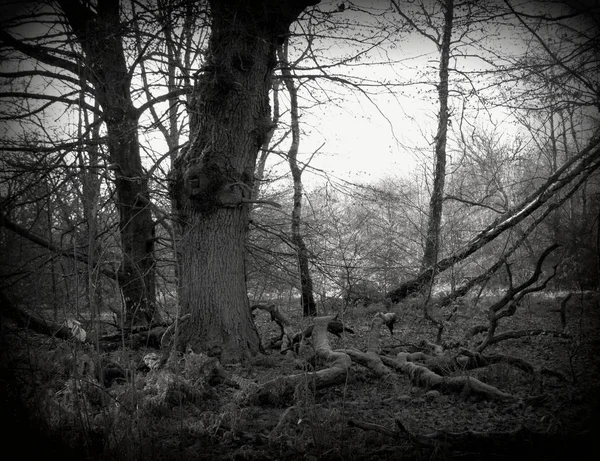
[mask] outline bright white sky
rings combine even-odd
[[[414,85],[398,88],[394,93],[371,96],[372,102],[355,90],[346,89],[347,95],[341,103],[313,106],[301,116],[303,134],[301,138],[299,161],[306,161],[317,148],[322,147],[309,165],[340,178],[354,182],[374,182],[382,176],[402,176],[412,174],[419,164],[433,158],[433,141],[437,127],[438,100],[432,85]],[[433,43],[415,32],[398,34],[394,44],[389,44],[384,50],[372,52],[370,56],[375,61],[393,61],[392,65],[335,69],[333,73],[355,75],[374,80],[385,80],[393,82],[412,82],[423,79],[423,73],[427,73],[427,81],[437,81],[439,53]],[[346,57],[357,52],[346,45],[328,48],[330,53]],[[320,175],[312,174],[308,168],[302,178],[307,187],[323,181]],[[460,64],[452,60],[451,65],[476,68],[482,64],[479,60],[461,59]],[[489,114],[497,122],[507,118],[507,114],[497,109]],[[366,23],[370,17],[347,11],[343,14],[354,14],[356,23]],[[335,9],[339,1],[321,3],[321,10]],[[507,50],[516,45],[509,37],[505,37]],[[451,107],[458,108],[463,101],[450,100]],[[321,84],[325,89],[333,84],[321,80]],[[334,85],[333,95],[340,91],[340,85]],[[477,123],[487,123],[482,113]],[[400,22],[400,17],[391,15],[392,20]],[[514,126],[507,126],[506,131],[514,131]],[[285,114],[282,118],[287,122],[289,115]],[[272,163],[281,160],[272,157]],[[453,74],[449,76],[451,88]],[[302,87],[298,95],[302,98]],[[374,1],[370,4],[382,3]]]
[[[433,140],[436,128],[437,100],[431,86],[420,85],[398,89],[394,95],[384,94],[371,96],[373,103],[355,91],[346,90],[345,96],[334,104],[312,107],[301,115],[302,131],[299,161],[306,161],[314,151],[320,148],[319,153],[312,160],[310,165],[340,178],[354,182],[373,182],[383,176],[409,175],[425,159],[431,159],[433,154]],[[394,65],[359,67],[351,71],[346,68],[336,71],[347,74],[353,72],[360,76],[371,79],[386,79],[390,81],[409,81],[419,79],[418,73],[428,72],[429,80],[437,80],[438,52],[430,41],[413,32],[400,34],[394,49],[386,48],[385,55],[378,51],[370,55],[378,61],[394,60]],[[328,49],[330,54],[351,55],[353,50],[339,41]],[[307,186],[323,181],[321,176],[306,169],[303,179]],[[333,95],[339,95],[340,86],[321,81],[321,85],[326,89],[330,86]],[[491,113],[497,123],[508,116],[499,110]],[[322,2],[322,9],[335,9],[339,1]],[[163,153],[167,151],[166,144],[161,149],[158,137],[151,145]],[[507,50],[516,46],[510,37],[504,36]],[[288,165],[283,162],[276,171],[283,173],[287,171]],[[503,130],[507,132],[514,131],[514,126],[506,122]],[[479,124],[487,124],[483,112],[477,120]],[[280,158],[272,156],[271,165],[281,162]],[[454,100],[449,103],[455,108],[463,102]],[[461,66],[470,65],[468,60],[462,59]],[[355,21],[364,23],[364,18],[356,16]],[[472,67],[480,66],[481,61],[473,62]],[[350,15],[358,13],[345,11]],[[304,94],[301,88],[300,97]],[[378,4],[378,0],[370,3]]]

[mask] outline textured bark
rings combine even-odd
[[[120,232],[123,256],[118,279],[126,305],[126,326],[146,324],[157,318],[155,303],[154,226],[150,209],[138,200],[139,195],[149,200],[148,182],[142,167],[137,129],[139,113],[133,104],[130,92],[130,75],[125,58],[122,39],[123,27],[119,19],[119,0],[99,0],[95,14],[81,3],[69,0],[59,0],[60,4],[69,25],[80,43],[84,53],[87,72],[86,77],[94,85],[96,97],[102,108],[107,131],[107,139],[110,161],[115,167],[115,181]]]
[[[429,215],[424,254],[422,262],[422,270],[432,267],[437,261],[439,250],[443,205],[443,197],[445,184],[446,164],[447,129],[449,120],[448,103],[448,69],[454,13],[454,0],[446,0],[443,32],[441,44],[439,44],[440,54],[438,92],[439,108],[437,133],[435,139],[435,168],[433,186],[429,207]]]
[[[188,146],[175,161],[171,179],[171,194],[182,237],[179,247],[182,261],[181,288],[181,315],[191,313],[191,320],[182,326],[177,343],[178,350],[201,350],[224,361],[236,361],[259,352],[260,341],[252,320],[246,289],[244,262],[244,243],[248,225],[249,207],[247,201],[251,198],[257,155],[266,138],[271,125],[268,93],[271,85],[277,42],[288,32],[290,24],[310,2],[306,1],[281,2],[274,0],[251,2],[236,0],[210,2],[212,21],[205,66],[199,74],[190,104],[190,140]]]

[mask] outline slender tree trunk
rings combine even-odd
[[[444,185],[445,187],[446,163],[447,129],[449,117],[448,108],[448,68],[453,22],[454,0],[445,0],[445,11],[444,24],[441,44],[439,45],[440,53],[438,92],[439,108],[437,133],[435,139],[435,166],[433,186],[429,207],[429,217],[424,252],[421,269],[424,270],[435,265],[439,254],[441,224],[442,220]]]
[[[171,193],[182,237],[180,244],[182,261],[181,314],[191,314],[190,321],[181,326],[177,344],[179,350],[202,350],[225,361],[236,361],[259,352],[260,341],[252,320],[246,286],[244,262],[244,246],[248,223],[249,207],[258,152],[265,140],[271,125],[268,91],[271,85],[277,40],[287,33],[291,23],[310,1],[300,0],[285,2],[266,0],[251,2],[240,0],[212,0],[210,4],[212,20],[206,63],[196,83],[190,109],[190,145],[176,159],[171,179]]]
[[[293,206],[291,218],[291,224],[292,240],[296,248],[300,275],[301,293],[301,303],[304,316],[316,316],[317,312],[314,299],[312,279],[310,273],[307,248],[301,233],[303,188],[302,181],[302,169],[298,166],[297,157],[299,149],[300,138],[299,115],[297,89],[293,81],[288,60],[288,38],[278,49],[279,60],[282,66],[282,73],[287,90],[290,96],[291,127],[292,133],[292,142],[288,154],[288,158],[293,181]]]
[[[278,124],[280,115],[279,104],[279,81],[274,80],[272,89],[273,91],[273,113],[271,121],[271,126],[262,147],[261,148],[255,173],[255,182],[253,186],[252,199],[258,199],[261,187],[261,183],[264,178],[264,174],[267,160],[269,156],[271,147],[271,141]]]
[[[126,326],[149,324],[153,320],[160,320],[155,308],[154,225],[150,210],[137,196],[149,199],[148,182],[142,167],[138,136],[138,113],[133,105],[130,92],[130,75],[125,59],[122,40],[122,25],[119,19],[119,0],[98,0],[95,14],[81,3],[68,0],[59,0],[62,9],[84,52],[89,73],[88,77],[95,87],[95,95],[103,110],[107,133],[108,148],[111,162],[114,166],[118,208],[120,221],[119,228],[123,253],[119,276],[119,283],[126,305]]]

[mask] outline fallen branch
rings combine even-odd
[[[350,328],[347,327],[340,321],[335,316],[332,321],[328,324],[327,331],[335,335],[339,338],[342,333],[346,332],[354,335],[354,331]],[[301,332],[294,335],[292,339],[292,348],[296,347],[300,342],[303,339],[311,337],[313,333],[314,325],[311,325]]]
[[[378,432],[386,436],[397,439],[401,438],[401,434],[397,431],[392,430],[382,425],[349,419],[347,423],[348,427],[356,427],[360,429],[373,431]]]
[[[395,313],[377,313],[372,321],[367,346],[367,352],[362,352],[355,349],[345,349],[340,351],[350,356],[356,362],[372,370],[377,375],[385,380],[397,378],[391,369],[383,364],[381,357],[379,356],[380,346],[381,326],[386,325],[393,335],[393,326],[397,317]]]
[[[317,317],[314,322],[314,326],[311,332],[316,356],[327,364],[327,368],[313,372],[293,375],[274,379],[265,383],[257,390],[256,395],[259,401],[265,403],[280,403],[288,397],[298,385],[307,382],[315,389],[319,389],[345,382],[351,363],[351,359],[346,353],[339,351],[333,351],[327,335],[330,323],[335,321],[335,317],[331,316]]]
[[[0,311],[3,316],[16,322],[18,326],[29,329],[38,333],[66,340],[70,340],[73,336],[71,329],[64,325],[54,323],[34,314],[28,312],[16,306],[0,291]]]
[[[25,228],[11,221],[4,214],[0,213],[0,225],[8,229],[24,238],[61,256],[84,263],[95,269],[98,268],[100,273],[113,280],[118,280],[118,273],[103,267],[98,267],[96,263],[91,261],[86,255],[61,248],[54,244],[34,234]]]
[[[393,303],[398,303],[411,294],[419,291],[428,284],[434,274],[440,274],[471,255],[510,229],[524,220],[574,182],[576,183],[568,193],[572,193],[585,183],[585,179],[600,167],[600,136],[596,135],[591,140],[588,145],[564,164],[553,174],[536,190],[506,213],[499,217],[476,235],[463,247],[451,255],[439,261],[435,265],[424,270],[412,279],[403,283],[396,289],[389,292],[386,297]],[[550,204],[547,208],[554,206]]]
[[[280,327],[280,336],[278,341],[281,341],[280,351],[288,351],[291,347],[293,336],[291,321],[279,310],[275,304],[271,304],[269,305],[255,305],[251,306],[251,311],[262,310],[269,313],[272,321],[273,321]]]
[[[414,385],[430,389],[439,389],[445,391],[450,391],[455,393],[468,392],[473,392],[484,398],[503,401],[513,401],[517,398],[509,394],[505,393],[494,387],[484,383],[475,378],[469,376],[443,377],[437,374],[425,367],[408,361],[407,357],[411,354],[399,353],[396,359],[386,357],[382,357],[383,363],[388,366],[404,373],[408,375]]]
[[[476,325],[469,329],[465,335],[465,339],[469,340],[473,338],[476,335],[481,333],[488,332],[487,331],[489,327],[488,325]]]
[[[553,267],[553,272],[539,285],[532,287],[540,277],[545,259],[555,250],[560,247],[557,243],[547,248],[539,257],[532,275],[525,281],[517,286],[513,286],[513,278],[510,266],[506,261],[505,265],[508,276],[509,287],[504,295],[491,306],[488,309],[488,316],[489,322],[486,336],[482,342],[476,348],[477,352],[481,352],[493,343],[497,326],[500,319],[514,315],[519,304],[526,295],[545,289],[549,282],[556,275],[556,271],[558,264]]]
[[[467,350],[464,349],[460,351],[460,355],[464,356],[468,361],[461,361],[459,356],[456,358],[455,362],[464,369],[469,369],[467,370],[488,366],[494,364],[503,363],[517,368],[527,373],[534,375],[540,375],[544,374],[558,378],[562,381],[566,381],[566,377],[562,373],[543,367],[537,367],[526,361],[520,358],[503,354],[495,354],[485,355]]]
[[[161,340],[168,327],[163,326],[158,326],[148,330],[146,330],[134,333],[125,332],[102,336],[99,340],[99,345],[102,350],[107,351],[114,351],[124,346],[133,349],[139,349],[145,347],[150,347],[156,349],[161,349]]]

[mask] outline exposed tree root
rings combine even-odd
[[[348,355],[356,362],[372,370],[376,375],[385,379],[395,379],[393,372],[390,368],[383,364],[381,357],[379,356],[380,348],[380,343],[381,327],[385,324],[393,335],[393,326],[396,320],[396,313],[390,313],[384,314],[379,312],[372,321],[367,346],[367,352],[362,352],[355,349],[345,349],[342,351]]]
[[[271,304],[269,305],[255,305],[251,306],[251,311],[262,310],[269,313],[271,320],[275,322],[280,328],[280,336],[278,340],[281,344],[280,345],[281,352],[290,349],[294,335],[292,330],[291,321],[279,310],[275,304]]]
[[[498,343],[505,340],[521,338],[521,337],[545,335],[557,338],[567,339],[571,339],[573,337],[571,335],[557,331],[540,329],[529,329],[525,330],[513,330],[504,332],[495,336],[486,344],[490,345]]]
[[[467,392],[473,392],[481,397],[495,400],[508,401],[517,400],[517,398],[498,389],[469,376],[443,377],[435,373],[426,367],[407,361],[407,353],[399,353],[396,359],[386,357],[382,357],[383,363],[390,367],[407,374],[415,385],[429,389],[436,389],[458,393]]]
[[[566,377],[562,373],[543,367],[537,367],[526,361],[517,357],[501,354],[487,354],[485,355],[462,349],[460,354],[466,357],[468,361],[461,361],[459,356],[456,358],[455,362],[461,364],[464,369],[471,369],[488,366],[492,364],[503,363],[513,366],[527,373],[535,375],[543,375],[543,374],[555,377],[562,381],[566,381]]]
[[[453,356],[443,355],[443,352],[438,352],[439,355],[432,356],[422,352],[405,353],[403,358],[408,362],[412,362],[424,366],[435,373],[442,376],[446,376],[456,372],[461,372],[486,367],[490,365],[501,363],[507,364],[537,377],[541,375],[546,375],[555,377],[563,381],[567,380],[564,375],[556,371],[543,367],[537,367],[522,359],[517,357],[501,354],[482,354],[465,349],[461,349],[457,355]]]
[[[270,381],[262,385],[258,393],[260,401],[279,402],[281,395],[291,393],[291,386],[296,386],[303,382],[310,382],[316,389],[336,384],[344,380],[352,361],[368,368],[381,378],[395,380],[394,370],[407,374],[415,385],[426,388],[460,393],[465,392],[472,392],[483,398],[506,401],[512,401],[518,398],[469,376],[444,377],[428,368],[427,364],[447,374],[462,368],[455,359],[448,359],[443,356],[441,348],[437,345],[429,343],[423,345],[437,355],[431,356],[421,352],[413,353],[399,353],[395,359],[379,355],[381,327],[385,325],[392,331],[397,315],[378,313],[372,321],[366,352],[350,349],[332,351],[327,335],[328,327],[335,317],[320,317],[316,319],[313,332],[315,350],[317,357],[324,360],[329,367],[319,371],[294,375]],[[464,354],[468,364],[481,366],[486,361],[480,356]],[[526,362],[518,363],[529,371],[532,367],[526,367]],[[417,360],[424,361],[426,365],[412,363]],[[500,357],[494,357],[489,361],[500,360]]]
[[[487,332],[489,327],[487,326],[489,325],[477,325],[470,328],[465,335],[465,340],[470,340],[475,336],[481,333]]]
[[[327,328],[328,332],[340,337],[342,333],[346,332],[354,335],[354,331],[346,326],[334,316],[333,319],[329,324]],[[292,345],[294,346],[298,344],[303,338],[307,338],[311,337],[313,333],[314,325],[309,325],[306,329],[299,333],[295,334],[292,340]]]
[[[267,403],[279,403],[286,400],[286,398],[297,385],[307,382],[316,389],[330,386],[344,382],[351,364],[351,360],[347,353],[339,351],[333,351],[327,335],[329,324],[336,319],[332,316],[320,317],[315,319],[314,327],[311,332],[314,347],[317,358],[325,362],[327,368],[313,372],[303,373],[275,379],[265,383],[258,389],[257,396],[259,401]]]

